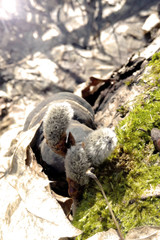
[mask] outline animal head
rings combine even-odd
[[[63,103],[56,103],[50,106],[44,118],[43,122],[44,136],[48,145],[54,152],[63,156],[65,156],[65,155],[67,151],[67,139],[68,141],[70,137],[71,139],[71,134],[67,134],[69,135],[67,137],[66,131],[74,114],[73,110],[70,105],[69,103],[65,102]]]

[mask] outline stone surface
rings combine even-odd
[[[160,24],[160,19],[158,13],[154,13],[150,15],[146,20],[143,26],[142,25],[142,29],[145,33],[149,32],[154,28]]]
[[[126,237],[126,240],[144,239],[149,240],[158,240],[160,237],[160,229],[157,227],[143,226],[145,227],[142,227],[136,228],[130,231],[129,232]]]
[[[105,231],[101,232],[100,232],[87,239],[88,240],[120,240],[120,238],[117,233],[117,231],[113,229],[109,229],[108,231],[104,232]]]

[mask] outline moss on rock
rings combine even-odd
[[[107,161],[98,169],[96,169],[96,173],[106,193],[116,217],[119,222],[124,235],[132,228],[145,225],[155,225],[160,226],[160,199],[156,197],[150,197],[142,198],[146,191],[152,188],[154,189],[160,182],[160,153],[155,151],[155,148],[151,139],[150,132],[153,127],[160,128],[160,89],[159,85],[160,81],[160,53],[156,53],[153,57],[149,64],[150,68],[150,72],[146,75],[144,77],[143,81],[147,87],[145,93],[138,97],[137,101],[133,110],[119,124],[116,129],[117,136],[119,141],[117,148]],[[80,204],[73,222],[75,226],[83,230],[85,232],[80,236],[76,239],[84,239],[100,231],[104,231],[115,227],[111,217],[109,211],[97,185],[91,180],[90,184],[87,186],[83,195],[83,199]]]

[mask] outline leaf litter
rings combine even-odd
[[[4,174],[4,178],[1,178],[0,191],[1,194],[0,203],[3,207],[0,211],[1,216],[0,221],[1,228],[0,233],[1,240],[23,239],[24,240],[40,239],[47,240],[57,240],[61,238],[74,237],[82,233],[82,231],[75,228],[67,218],[62,208],[56,199],[56,195],[52,194],[50,190],[48,177],[43,173],[41,166],[36,163],[35,157],[29,145],[34,137],[35,133],[39,126],[38,125],[26,132],[21,132],[19,136],[19,140],[13,156],[11,164]],[[69,199],[64,200],[62,196],[61,202],[67,202]]]

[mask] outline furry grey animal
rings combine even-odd
[[[37,132],[34,140],[32,146],[35,151],[38,149],[40,156],[47,166],[54,169],[54,174],[60,170],[62,172],[64,168],[68,184],[69,195],[76,197],[78,186],[82,186],[88,183],[89,181],[86,171],[92,166],[96,167],[103,163],[112,152],[117,144],[117,139],[114,131],[108,128],[102,128],[95,130],[96,126],[94,122],[94,113],[90,105],[83,99],[71,93],[60,93],[53,96],[48,102],[42,103],[28,116],[31,116],[31,120],[29,122],[29,117],[27,118],[24,130],[33,126],[38,122],[42,121],[41,125]]]
[[[66,143],[66,137],[67,139],[66,131],[74,114],[73,109],[72,109],[70,104],[66,102],[61,102],[63,103],[56,103],[50,106],[43,120],[44,136],[49,147],[55,152],[59,153],[59,149],[61,150],[62,148],[62,152],[66,153],[65,147]]]
[[[91,162],[94,167],[98,166],[104,162],[107,157],[112,153],[117,144],[117,139],[116,135],[113,130],[112,130],[109,128],[101,128],[97,130],[96,130],[91,133],[85,138],[84,145],[84,149],[85,149],[88,160]]]
[[[67,185],[66,181],[64,163],[65,156],[68,149],[76,143],[81,143],[86,136],[94,129],[96,129],[96,126],[94,122],[94,113],[91,106],[83,99],[69,92],[62,92],[54,94],[52,97],[46,99],[39,104],[37,106],[28,116],[24,125],[23,131],[26,131],[34,126],[38,123],[41,123],[39,127],[31,144],[31,146],[36,156],[37,160],[43,167],[44,172],[48,175],[50,180],[57,182],[54,185],[53,190],[59,194],[66,195],[67,193],[65,189],[67,189],[66,185]]]
[[[82,145],[83,144],[77,144],[76,146],[72,146],[68,151],[65,160],[65,167],[66,175],[67,179],[70,179],[76,182],[80,185],[82,186],[88,183],[89,181],[88,177],[86,176],[86,172],[90,167],[91,166],[91,162],[89,162],[85,151]]]
[[[92,166],[96,167],[103,163],[107,158],[113,151],[115,148],[117,144],[117,140],[116,135],[111,129],[107,128],[103,128],[93,131],[86,136],[83,143],[71,147],[71,148],[67,153],[65,160],[65,167],[67,179],[71,179],[82,186],[88,183],[89,181],[87,174],[86,176],[86,171]]]

